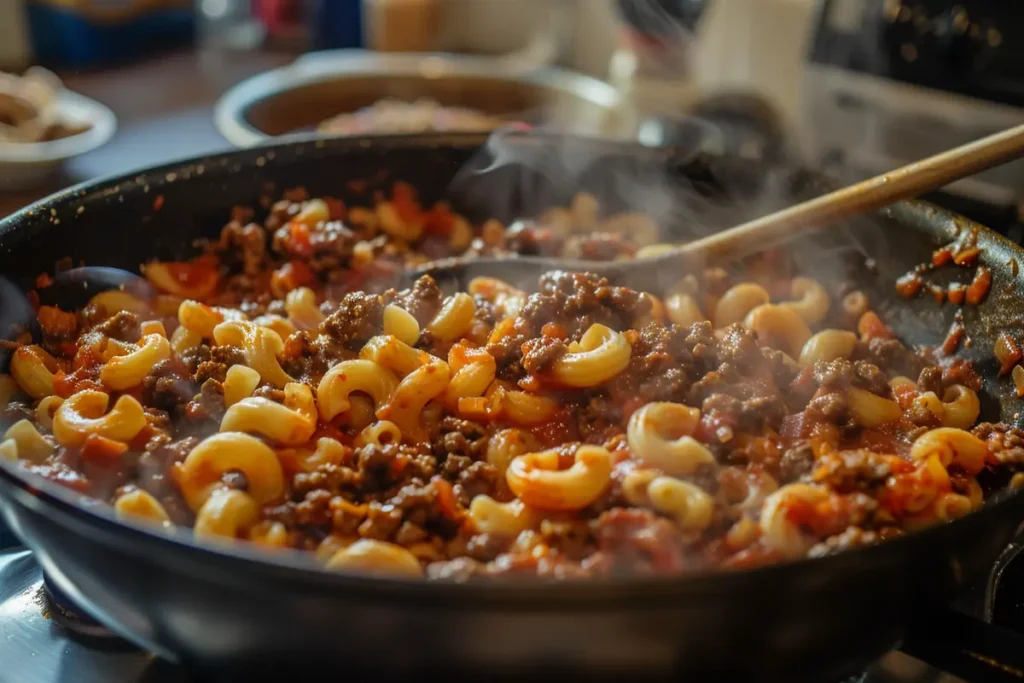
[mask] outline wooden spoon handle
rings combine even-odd
[[[706,258],[761,250],[802,233],[824,229],[844,219],[945,186],[954,181],[1024,156],[1024,124],[995,134],[816,198],[695,241],[681,247],[680,252]]]

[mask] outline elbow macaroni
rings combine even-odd
[[[478,495],[472,500],[469,510],[469,516],[478,532],[499,536],[514,538],[524,531],[535,529],[539,522],[537,514],[518,499],[505,503],[499,503],[487,495]]]
[[[117,399],[113,407],[107,412],[110,398],[108,394],[92,390],[83,390],[67,398],[56,410],[53,420],[53,434],[59,444],[67,446],[77,446],[82,444],[90,434],[94,434],[120,442],[130,442],[147,424],[145,413],[142,405],[132,396],[124,395]]]
[[[439,339],[446,342],[453,341],[465,335],[471,327],[476,311],[476,306],[472,296],[461,291],[447,299],[441,309],[428,326],[428,330]]]
[[[52,395],[54,391],[53,379],[59,368],[56,359],[38,345],[18,347],[13,353],[10,362],[10,369],[11,375],[21,389],[32,398],[39,399]]]
[[[551,373],[555,379],[566,386],[581,388],[596,386],[616,376],[628,366],[631,353],[631,346],[625,335],[600,324],[592,324],[579,341],[569,344],[567,353],[553,362]]]
[[[259,519],[259,510],[255,500],[247,494],[239,490],[223,489],[214,492],[203,504],[196,514],[194,533],[197,538],[208,540],[236,539],[242,537]]]
[[[382,367],[392,371],[400,377],[406,376],[419,368],[431,359],[430,355],[419,351],[395,337],[387,335],[379,335],[369,340],[360,351],[360,359],[372,361]]]
[[[258,372],[263,380],[276,387],[282,387],[294,380],[281,367],[278,357],[283,351],[284,343],[280,336],[268,328],[260,327],[251,322],[237,321],[227,321],[217,325],[214,329],[214,338],[217,344],[238,346],[243,349],[247,365]]]
[[[800,315],[791,309],[771,304],[763,304],[750,311],[744,320],[744,326],[758,334],[759,340],[773,347],[778,348],[791,356],[798,356],[804,346],[811,337],[811,332],[804,320]]]
[[[114,504],[115,516],[120,519],[127,519],[149,523],[168,528],[172,526],[170,519],[163,505],[149,493],[140,489],[135,489],[118,497]]]
[[[223,383],[224,402],[226,407],[230,407],[251,396],[258,386],[260,381],[260,376],[258,372],[244,365],[232,365],[226,372],[226,377]]]
[[[420,336],[420,329],[419,324],[415,317],[395,304],[390,304],[385,307],[383,315],[383,335],[394,337],[404,344],[411,346],[416,344]]]
[[[627,437],[630,448],[636,458],[645,465],[673,475],[690,474],[703,465],[712,465],[717,462],[711,452],[691,436],[696,429],[700,419],[700,410],[679,404],[662,402],[647,404],[632,414],[627,427]]]
[[[291,291],[286,295],[285,306],[289,321],[297,330],[308,330],[317,328],[324,319],[316,300],[316,294],[310,289],[306,287],[301,287]]]
[[[14,452],[17,458],[36,463],[40,463],[53,453],[54,447],[36,428],[31,421],[24,419],[17,422],[7,429],[1,441],[15,444]]]
[[[577,448],[572,465],[567,469],[560,469],[560,451],[555,449],[521,455],[513,458],[506,472],[506,479],[509,487],[523,503],[542,509],[564,511],[579,510],[593,503],[604,493],[611,481],[611,456],[607,450],[599,446],[582,445]]]
[[[172,470],[180,490],[192,510],[199,510],[214,491],[222,487],[220,480],[223,474],[232,471],[242,471],[248,482],[248,493],[260,506],[280,497],[285,491],[284,474],[275,452],[268,446],[258,439],[243,433],[221,432],[205,439],[189,452],[184,461],[176,464]]]
[[[702,531],[711,524],[714,512],[714,503],[711,497],[699,487],[689,482],[663,476],[652,479],[647,488],[647,496],[654,508],[674,519],[683,531]]]
[[[308,442],[317,427],[317,410],[310,387],[299,383],[288,383],[284,390],[285,396],[283,405],[262,397],[251,397],[245,398],[228,408],[221,422],[220,432],[242,432],[259,434],[281,445],[288,446],[297,446]]]
[[[884,398],[863,389],[852,387],[847,390],[847,399],[852,413],[856,422],[863,426],[871,428],[878,427],[885,424],[899,420],[902,416],[902,411],[896,401]]]
[[[752,283],[741,283],[731,288],[722,295],[715,305],[713,313],[713,323],[716,328],[723,328],[730,325],[743,322],[749,313],[759,307],[770,302],[770,294],[762,287]]]
[[[798,505],[812,507],[825,503],[830,499],[831,495],[827,489],[809,484],[789,484],[779,489],[766,498],[762,512],[760,526],[765,544],[789,558],[800,557],[809,549],[815,539],[804,531],[799,524],[791,519],[790,512],[791,506]]]
[[[331,421],[337,416],[349,410],[351,406],[350,396],[354,392],[362,392],[370,396],[376,407],[381,407],[389,401],[399,384],[393,372],[370,360],[360,360],[342,361],[325,374],[317,389],[320,417],[326,421]]]
[[[414,441],[424,441],[427,437],[427,431],[423,423],[422,414],[429,401],[443,394],[449,383],[449,368],[446,362],[437,360],[419,368],[408,375],[400,382],[386,403],[377,412],[377,418],[391,421],[398,426],[405,437]]]
[[[410,552],[400,546],[376,540],[361,539],[335,553],[326,564],[328,569],[402,577],[422,577],[422,570],[419,560]]]
[[[791,295],[794,300],[783,303],[779,305],[795,312],[809,325],[816,325],[824,319],[830,309],[830,298],[824,287],[812,278],[796,277],[791,284]]]
[[[124,390],[139,385],[158,362],[168,359],[171,354],[170,344],[166,337],[156,334],[141,338],[137,350],[126,355],[116,356],[107,361],[100,373],[100,377],[105,386],[115,390]]]
[[[857,335],[849,331],[828,329],[820,332],[812,336],[802,347],[798,361],[801,367],[812,367],[819,362],[828,362],[838,359],[846,359],[852,355],[858,341]]]
[[[928,431],[917,438],[912,445],[910,455],[915,460],[925,460],[934,454],[944,467],[957,466],[970,474],[975,475],[983,469],[989,454],[988,444],[967,431],[950,427],[944,427]]]

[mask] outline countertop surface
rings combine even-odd
[[[261,52],[216,54],[192,52],[183,52],[151,58],[139,63],[89,72],[59,72],[67,88],[104,103],[113,110],[118,119],[118,133],[109,143],[94,151],[69,161],[51,182],[29,191],[5,192],[0,177],[0,217],[60,189],[94,178],[128,171],[172,160],[230,148],[229,144],[215,129],[212,119],[213,106],[222,93],[239,81],[260,72],[290,62],[294,55]]]

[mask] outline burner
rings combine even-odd
[[[0,631],[5,637],[0,640],[0,660],[5,671],[0,679],[28,683],[63,683],[68,680],[77,683],[197,683],[195,678],[177,667],[138,650],[81,613],[51,582],[44,582],[42,573],[29,551],[22,549],[0,551]]]
[[[42,576],[42,592],[51,616],[55,623],[74,634],[87,638],[102,639],[118,639],[117,635],[79,609],[67,595],[60,590],[52,580],[43,571]]]

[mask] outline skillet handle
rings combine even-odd
[[[950,609],[917,615],[899,648],[905,653],[966,681],[976,682],[1011,683],[1024,681],[1024,635]]]

